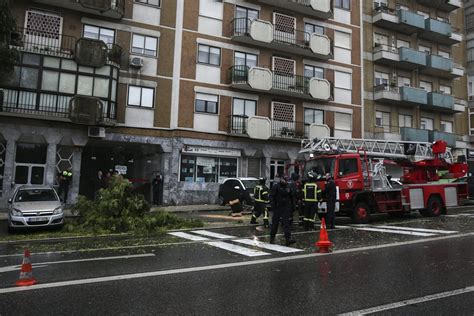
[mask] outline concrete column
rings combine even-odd
[[[19,138],[22,134],[17,129],[7,128],[1,131],[6,141],[5,162],[4,168],[2,196],[1,201],[6,202],[11,194],[13,189],[12,185],[14,181],[14,169],[16,149],[16,143]]]
[[[170,194],[171,190],[171,189],[170,185],[174,182],[169,180],[173,177],[173,173],[171,169],[172,154],[166,152],[161,154],[161,171],[163,179],[163,205],[169,205],[171,200]]]
[[[69,194],[68,199],[69,203],[75,203],[77,200],[79,191],[80,175],[81,163],[83,147],[75,147],[73,151],[73,164],[72,171],[73,175],[72,182],[70,186]]]
[[[56,174],[56,162],[57,144],[55,143],[48,143],[47,152],[46,165],[46,169],[45,171],[46,175],[45,184],[48,185],[53,185]]]

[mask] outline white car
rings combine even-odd
[[[24,229],[36,227],[60,227],[64,225],[64,214],[62,205],[58,196],[53,187],[49,186],[29,185],[24,185],[16,188],[12,196],[8,201],[9,206],[8,219],[8,229],[10,233],[20,229]]]
[[[223,205],[228,202],[235,193],[234,191],[236,190],[240,190],[245,198],[244,202],[247,204],[253,204],[254,188],[258,184],[259,180],[253,177],[241,177],[239,178],[226,178],[223,182],[219,187],[218,200],[219,205]],[[238,189],[235,187],[239,187]]]

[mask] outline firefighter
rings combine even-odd
[[[58,195],[63,202],[63,203],[67,203],[67,201],[69,190],[70,185],[72,181],[72,176],[73,176],[71,167],[67,170],[64,170],[61,174],[60,172],[58,176],[59,184]]]
[[[304,226],[305,230],[310,230],[314,229],[314,225],[316,218],[318,207],[318,203],[321,199],[321,190],[318,186],[316,182],[317,181],[316,174],[311,171],[308,174],[308,180],[305,184],[303,188],[303,198],[305,206],[304,207]]]
[[[269,226],[269,217],[267,207],[268,202],[269,204],[269,189],[266,185],[266,178],[260,178],[259,183],[254,189],[254,197],[255,201],[254,206],[254,211],[251,219],[250,224],[258,224],[257,220],[262,214],[264,215],[263,220],[264,218],[264,226],[268,228]]]
[[[325,215],[326,223],[328,229],[334,229],[335,227],[335,214],[336,192],[336,186],[333,177],[329,172],[327,175],[326,173],[326,180],[325,191],[324,191],[326,199],[327,207],[327,211]]]
[[[291,214],[291,211],[294,206],[293,204],[295,199],[294,196],[294,192],[290,188],[288,184],[288,177],[281,177],[279,183],[273,185],[271,191],[270,197],[273,214],[270,235],[270,243],[274,243],[279,224],[282,223],[286,244],[288,246],[296,242],[296,240],[292,239],[291,235],[289,218]]]

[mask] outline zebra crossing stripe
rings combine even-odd
[[[197,230],[195,231],[191,231],[192,233],[214,238],[221,239],[230,239],[237,238],[239,237],[227,235],[213,232],[205,230]]]
[[[393,229],[411,231],[420,232],[445,234],[451,234],[458,233],[458,231],[437,230],[431,229],[417,228],[409,227],[391,226],[387,226],[379,225],[381,226],[376,226],[374,227],[380,228]]]
[[[270,253],[265,252],[249,248],[243,247],[229,243],[220,241],[208,241],[210,242],[205,242],[205,244],[222,249],[242,255],[250,257],[252,257],[270,255]]]
[[[427,237],[431,236],[435,236],[436,234],[431,233],[427,233],[410,231],[399,230],[391,229],[386,229],[371,227],[367,227],[353,226],[354,229],[359,230],[366,231],[381,232],[406,235],[420,236]]]
[[[204,237],[193,235],[187,233],[181,232],[170,232],[169,235],[171,235],[189,240],[196,241],[206,241],[210,239]]]
[[[278,252],[283,253],[292,253],[304,251],[302,249],[292,248],[274,244],[265,243],[258,240],[246,239],[236,239],[238,240],[233,240],[233,242],[240,243],[251,246],[253,246],[261,248]]]

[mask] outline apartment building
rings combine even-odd
[[[364,30],[364,116],[366,137],[396,140],[429,142],[439,139],[445,140],[455,151],[455,155],[466,155],[466,150],[469,146],[468,132],[467,87],[467,79],[465,65],[466,52],[464,34],[464,9],[461,0],[418,0],[414,1],[396,0],[384,0],[378,1],[364,0],[363,26]]]
[[[1,84],[3,100],[0,110],[0,141],[2,168],[2,198],[6,199],[13,184],[55,184],[57,172],[72,167],[73,177],[70,198],[93,193],[93,182],[98,170],[118,170],[150,199],[150,180],[158,171],[164,175],[163,202],[169,204],[216,203],[218,185],[224,178],[239,176],[264,176],[272,180],[279,174],[297,172],[298,162],[306,158],[298,154],[301,139],[314,135],[317,125],[326,124],[328,134],[337,137],[362,137],[361,8],[358,1],[338,0],[254,0],[250,1],[228,0],[18,0],[11,4],[18,23],[18,31],[10,38],[10,45],[19,51],[21,57],[11,78]]]
[[[466,35],[466,69],[467,73],[468,95],[468,102],[469,124],[469,138],[471,145],[474,144],[474,93],[473,89],[474,79],[474,1],[470,0],[464,1],[465,11],[465,23],[466,27],[465,31]],[[474,171],[474,151],[469,149],[468,154],[468,160],[470,168],[470,172],[473,173]]]

